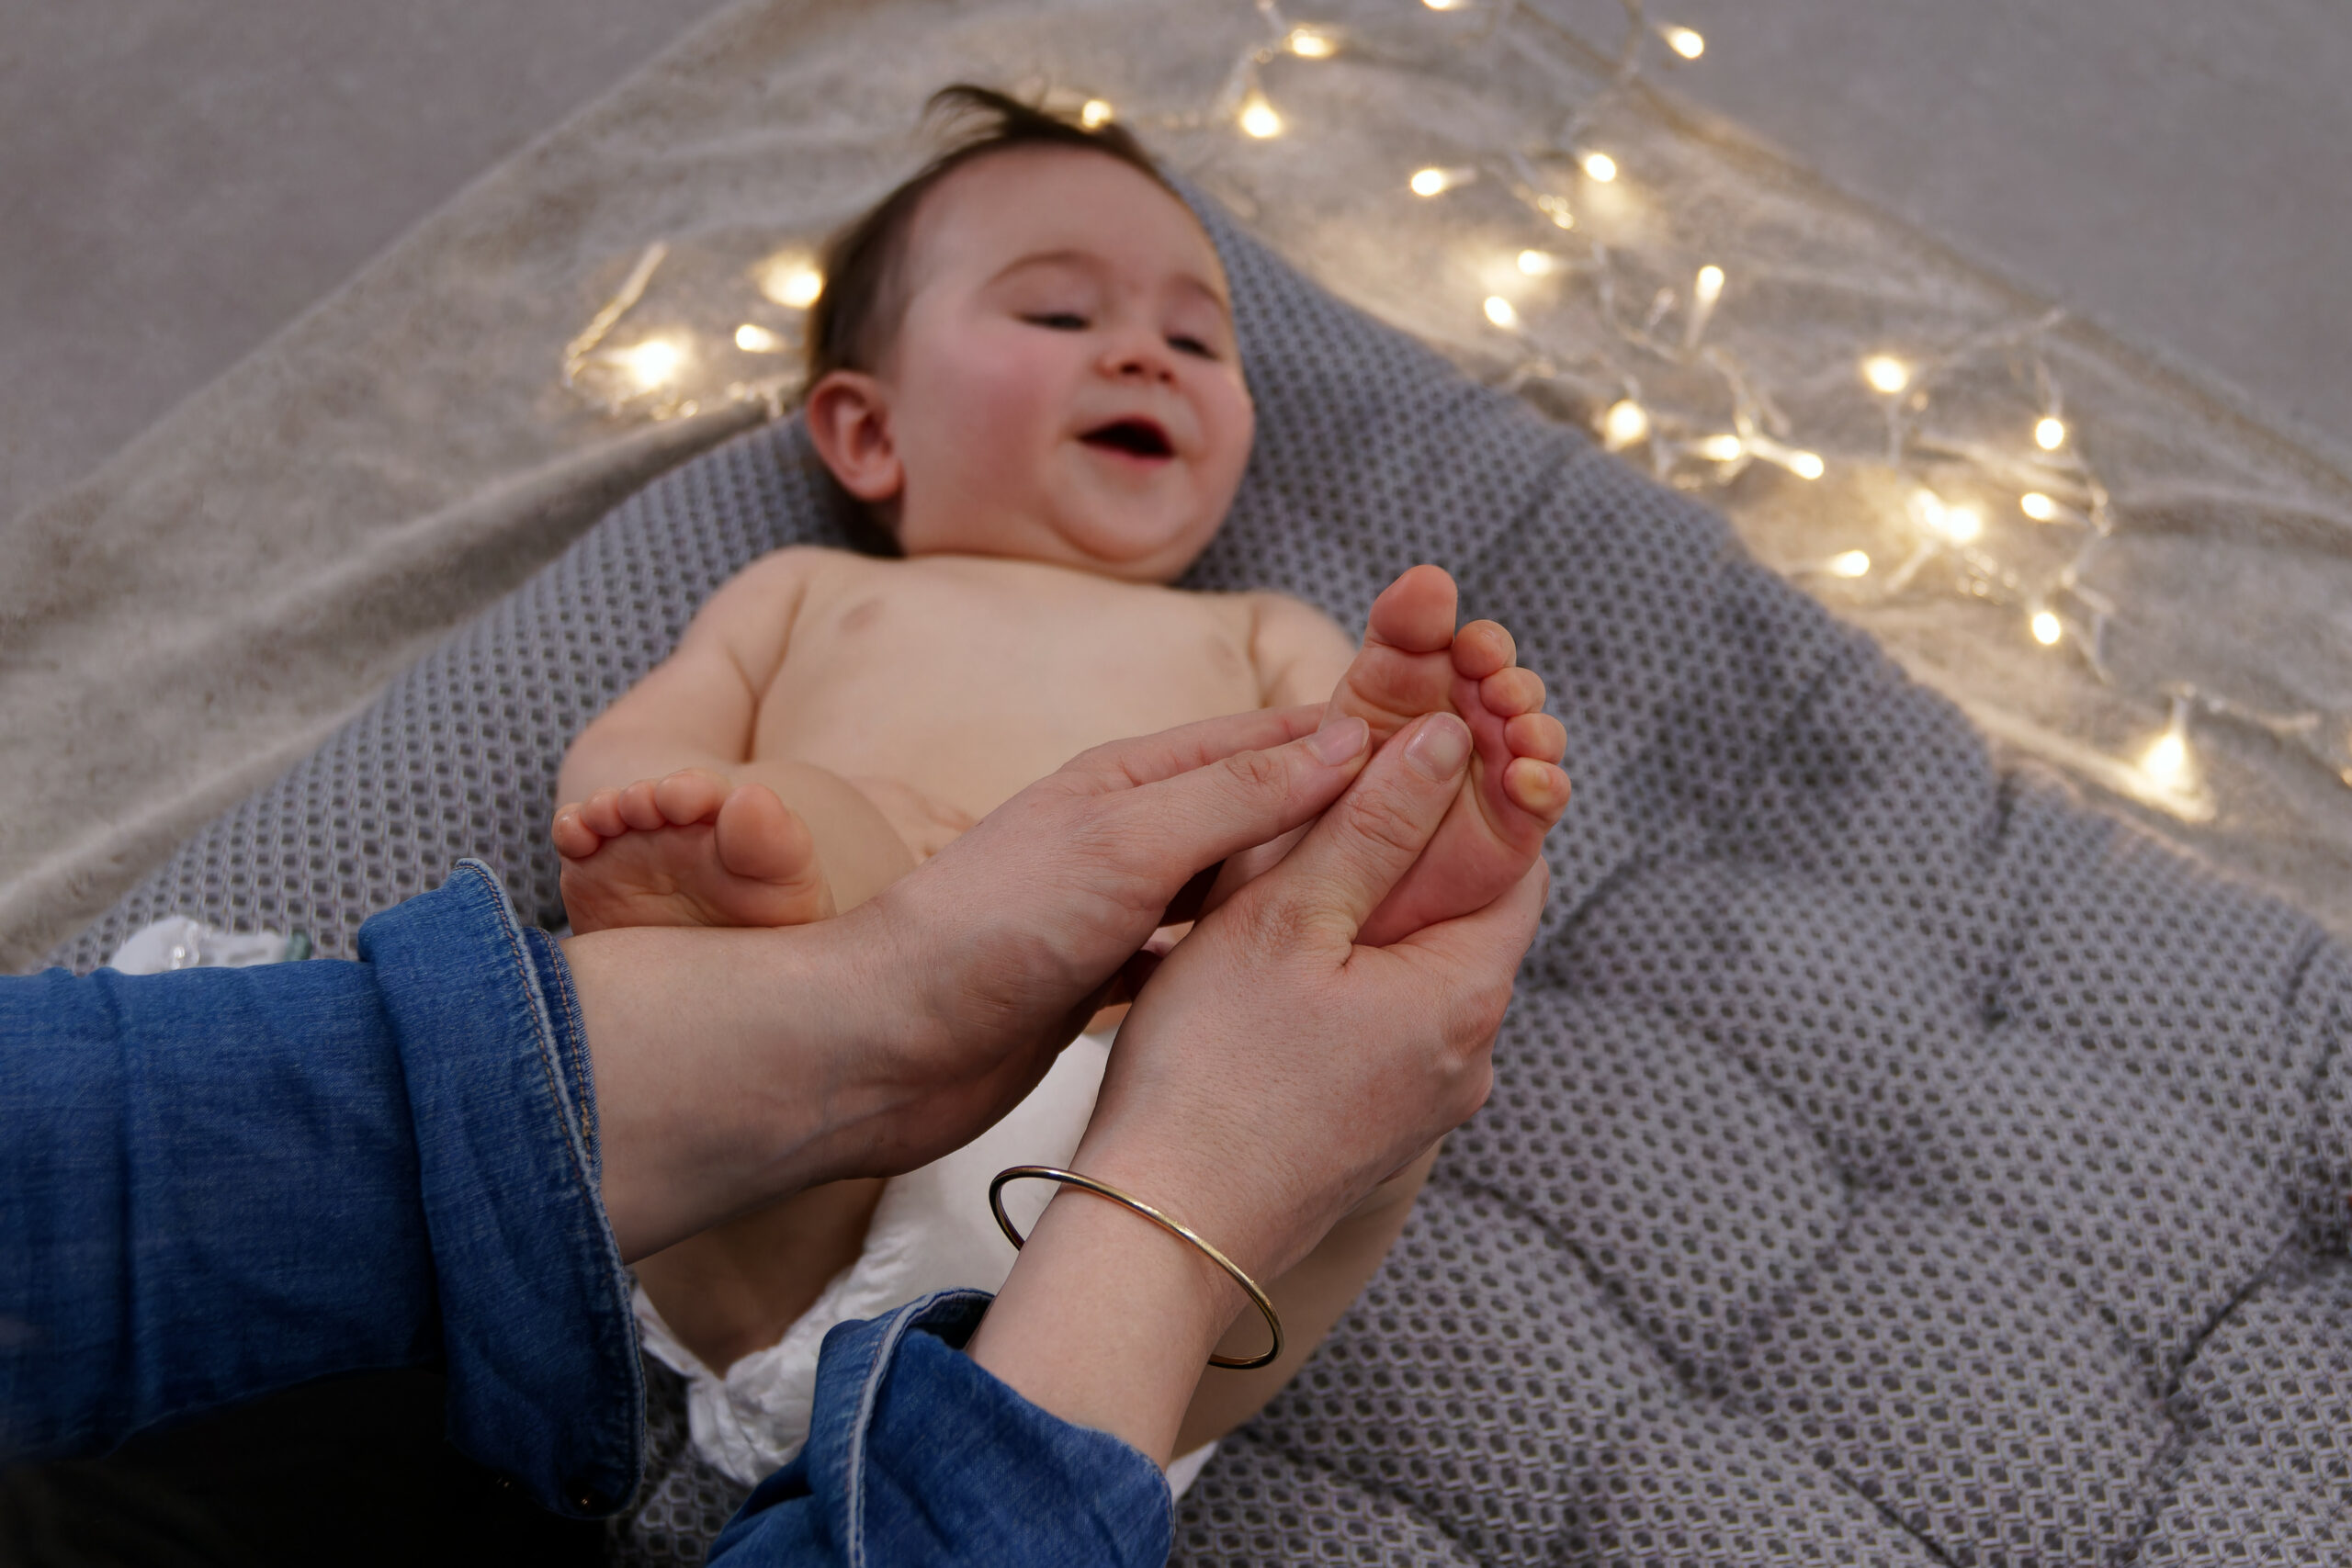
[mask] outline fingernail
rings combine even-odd
[[[1336,765],[1351,760],[1363,751],[1368,740],[1368,725],[1363,718],[1351,716],[1320,729],[1309,739],[1309,749],[1324,764]]]
[[[1437,781],[1450,778],[1463,767],[1471,748],[1471,737],[1465,725],[1457,716],[1442,713],[1431,716],[1408,745],[1407,757],[1427,776]]]

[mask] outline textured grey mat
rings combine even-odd
[[[1281,587],[1359,625],[1373,592],[1407,564],[1435,558],[1462,579],[1465,613],[1501,618],[1555,692],[1578,795],[1550,847],[1558,885],[1500,1048],[1494,1102],[1455,1138],[1396,1255],[1295,1385],[1219,1454],[1181,1511],[1182,1562],[2340,1562],[2352,1555],[2352,967],[2307,916],[2216,877],[2034,775],[1999,773],[1958,713],[1746,555],[1722,521],[1314,288],[1215,215],[1260,405],[1260,444],[1231,521],[1193,578],[1200,587]],[[476,853],[503,869],[526,918],[560,919],[544,827],[566,738],[666,650],[707,592],[766,547],[841,536],[819,473],[790,424],[759,429],[656,481],[520,592],[423,662],[308,761],[206,830],[72,948],[79,964],[158,912],[304,929],[339,955],[363,916]],[[722,1502],[673,1442],[622,1548],[657,1561]]]

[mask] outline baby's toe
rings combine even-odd
[[[594,791],[579,807],[580,818],[583,826],[601,839],[616,837],[628,829],[619,809],[619,791],[609,786]]]
[[[678,827],[715,818],[732,786],[730,781],[708,769],[695,768],[671,773],[656,783],[652,792],[656,807],[666,823]]]
[[[1565,726],[1550,714],[1531,712],[1512,717],[1504,726],[1505,743],[1513,756],[1556,763],[1564,758],[1566,746]]]
[[[1544,681],[1534,671],[1513,665],[1490,674],[1479,682],[1479,700],[1488,712],[1505,719],[1541,710],[1546,695]]]
[[[1518,808],[1543,820],[1547,826],[1558,818],[1567,802],[1571,789],[1567,776],[1557,765],[1530,757],[1516,757],[1504,771],[1503,786],[1505,796]]]
[[[620,818],[630,829],[640,831],[651,831],[668,825],[656,798],[657,781],[649,779],[635,782],[619,791],[617,807]]]
[[[1381,592],[1372,606],[1367,624],[1369,640],[1408,652],[1432,652],[1443,649],[1453,637],[1457,596],[1453,580],[1442,569],[1426,563],[1408,570]]]
[[[550,835],[551,840],[560,855],[570,859],[583,859],[594,854],[603,840],[582,821],[580,805],[567,805],[556,814]]]
[[[1470,680],[1484,680],[1516,664],[1515,642],[1505,627],[1491,620],[1478,620],[1466,625],[1454,634],[1452,648],[1453,666],[1457,673]]]

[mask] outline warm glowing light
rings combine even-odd
[[[760,291],[772,301],[788,308],[804,310],[814,304],[822,292],[823,276],[804,255],[786,254],[771,257],[760,266],[756,280]]]
[[[1097,130],[1115,118],[1115,109],[1107,100],[1093,98],[1085,102],[1080,112],[1080,123],[1088,130]]]
[[[1519,319],[1516,311],[1508,300],[1498,296],[1488,296],[1484,302],[1485,315],[1498,328],[1510,329],[1518,326]]]
[[[1697,60],[1704,53],[1705,41],[1702,34],[1689,27],[1674,26],[1667,28],[1664,36],[1668,46],[1677,54],[1686,60]]]
[[[2052,612],[2045,610],[2034,613],[2030,621],[2031,633],[2037,641],[2045,646],[2056,645],[2063,637],[2063,626],[2058,616]]]
[[[786,345],[784,339],[772,331],[752,323],[742,323],[734,333],[734,341],[738,348],[749,353],[774,353],[781,351]]]
[[[1239,125],[1246,133],[1256,139],[1270,139],[1282,133],[1284,124],[1281,117],[1261,94],[1252,94],[1245,103],[1239,114]]]
[[[1735,461],[1745,454],[1746,446],[1737,434],[1723,434],[1707,437],[1697,443],[1695,450],[1702,457],[1719,462]]]
[[[1984,525],[1981,513],[1967,506],[1948,506],[1930,491],[1920,490],[1912,496],[1907,505],[1908,513],[1923,530],[1948,543],[1961,545],[1972,544],[1982,535]]]
[[[1817,454],[1808,451],[1797,451],[1788,455],[1784,464],[1790,471],[1807,480],[1817,480],[1826,473],[1826,461]]]
[[[642,389],[650,389],[673,379],[684,361],[684,350],[675,343],[664,338],[652,338],[615,353],[614,357]]]
[[[1532,276],[1547,276],[1557,269],[1557,258],[1548,253],[1531,249],[1520,252],[1516,259],[1517,269],[1524,275]]]
[[[1442,168],[1428,167],[1418,171],[1410,177],[1409,186],[1414,194],[1426,197],[1442,194],[1455,183],[1450,172]]]
[[[2034,433],[2036,442],[2045,451],[2054,451],[2064,445],[2067,436],[2067,428],[2063,421],[2053,416],[2045,416],[2037,423]]]
[[[1644,440],[1649,433],[1650,422],[1643,407],[1631,400],[1621,400],[1606,411],[1602,426],[1605,445],[1608,450],[1616,451]]]
[[[1888,395],[1899,394],[1908,386],[1911,378],[1911,368],[1901,360],[1889,355],[1880,355],[1868,357],[1861,362],[1860,368],[1863,378],[1876,391]]]
[[[1336,42],[1329,36],[1311,28],[1300,27],[1293,29],[1286,40],[1286,46],[1293,54],[1306,59],[1328,59],[1336,52]]]
[[[1859,549],[1838,555],[1827,563],[1827,570],[1833,575],[1847,579],[1857,579],[1868,574],[1871,564],[1870,555]]]
[[[1615,161],[1606,153],[1593,152],[1586,155],[1582,161],[1582,166],[1586,174],[1596,182],[1605,183],[1612,181],[1617,177],[1618,168]]]
[[[1430,9],[1437,11],[1448,11],[1459,8],[1468,0],[1423,0],[1423,4]]]
[[[2036,522],[2048,523],[2055,520],[2060,515],[2057,505],[2049,495],[2039,492],[2029,492],[2021,497],[2019,506],[2024,514]]]
[[[2154,783],[2169,789],[2178,789],[2189,781],[2190,759],[2185,737],[2178,728],[2168,729],[2154,741],[2139,761],[2141,769]]]
[[[1565,198],[1555,195],[1545,195],[1537,198],[1536,207],[1557,227],[1566,231],[1575,227],[1574,216]]]
[[[1694,296],[1701,305],[1712,305],[1720,298],[1724,283],[1724,273],[1721,267],[1709,264],[1700,268],[1697,274],[1694,286]]]

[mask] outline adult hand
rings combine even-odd
[[[1317,732],[1317,708],[1238,715],[1093,750],[1018,795],[914,872],[840,919],[777,931],[619,927],[574,938],[565,944],[596,1074],[605,1205],[625,1258],[640,1257],[759,1202],[842,1176],[897,1174],[962,1145],[1028,1093],[1198,872],[1316,818],[1363,769],[1368,734],[1360,721]]]
[[[1451,806],[1466,765],[1470,736],[1456,716],[1425,716],[1374,757],[1361,778],[1283,863],[1204,918],[1150,979],[1124,1025],[1075,1168],[1152,1202],[1194,1227],[1261,1281],[1285,1272],[1363,1195],[1481,1105],[1491,1084],[1491,1046],[1548,887],[1542,862],[1489,908],[1375,949],[1353,944],[1359,928],[1419,854]],[[1204,1357],[1244,1299],[1198,1252],[1138,1218],[1088,1194],[1062,1194],[1050,1206],[970,1348],[974,1358],[1035,1403],[1069,1419],[1114,1432],[1164,1461]]]

